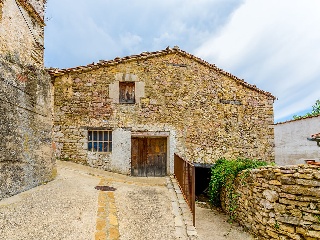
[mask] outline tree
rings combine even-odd
[[[297,120],[295,119],[301,119],[307,117],[315,116],[320,115],[320,99],[318,99],[312,107],[312,111],[302,116],[295,115],[294,114],[293,119]]]
[[[314,115],[319,115],[320,113],[320,100],[318,99],[314,105],[311,107],[313,108],[312,113]]]

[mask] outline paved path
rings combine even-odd
[[[228,216],[224,213],[215,209],[211,209],[204,205],[205,203],[198,203],[196,206],[196,224],[197,230],[199,237],[199,239],[204,240],[254,240],[254,237],[248,233],[244,232],[242,228],[236,222],[232,223],[233,224],[228,223]]]
[[[154,239],[152,240],[196,239],[195,229],[191,226],[188,214],[180,214],[186,211],[186,206],[180,193],[176,193],[177,184],[169,178],[135,178],[107,172],[67,162],[58,162],[58,176],[54,181],[0,201],[0,239],[13,240],[31,239],[52,240],[58,239],[97,240],[110,239],[133,240]],[[114,187],[116,191],[101,191],[94,189],[97,185]]]

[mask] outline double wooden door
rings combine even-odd
[[[146,138],[141,137],[132,138],[131,151],[132,156],[131,157],[131,176],[150,177],[158,177],[165,176],[167,171],[166,172],[167,164],[167,138],[159,137],[155,138],[145,137]]]

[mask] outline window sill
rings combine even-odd
[[[105,155],[113,153],[111,152],[103,152],[91,151],[87,151],[87,153],[95,153]]]

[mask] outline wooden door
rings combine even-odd
[[[131,162],[131,176],[150,177],[158,177],[166,175],[167,157],[167,138],[139,138],[132,138],[132,145],[131,149],[132,153]]]

